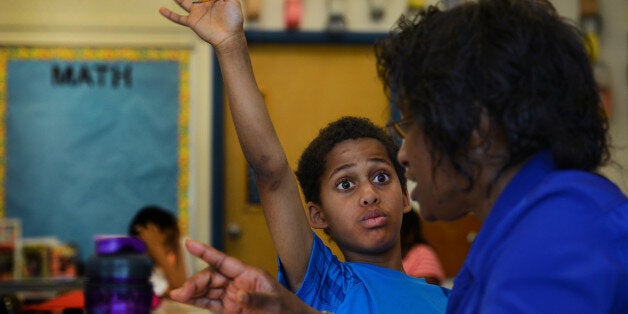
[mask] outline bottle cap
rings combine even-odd
[[[107,235],[105,236],[97,236],[94,238],[96,247],[95,249],[97,255],[104,255],[124,253],[142,253],[146,252],[146,245],[138,238],[134,237],[124,236]]]

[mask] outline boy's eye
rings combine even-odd
[[[344,180],[337,184],[336,188],[340,190],[346,190],[351,188],[355,185],[353,182],[346,180]]]
[[[389,175],[386,173],[379,173],[373,178],[373,182],[378,183],[382,183],[386,182],[390,180],[390,175]]]

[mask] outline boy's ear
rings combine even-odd
[[[407,187],[405,190],[404,188],[402,192],[403,194],[403,213],[406,213],[412,210],[412,205],[409,197],[409,193]]]
[[[309,201],[306,205],[309,217],[310,226],[315,229],[324,229],[328,227],[328,225],[323,211],[322,210],[320,205]]]

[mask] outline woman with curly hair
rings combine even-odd
[[[405,167],[408,179],[417,182],[409,196],[420,203],[422,217],[427,220],[451,221],[472,214],[484,222],[457,277],[446,308],[448,313],[628,313],[628,199],[617,186],[596,171],[609,160],[608,127],[586,52],[584,38],[577,28],[560,18],[550,3],[543,0],[477,0],[446,10],[430,6],[413,20],[402,19],[391,35],[376,44],[379,74],[394,106],[401,112],[403,118],[389,124],[389,130],[403,141],[396,159]],[[202,257],[215,268],[198,274],[172,295],[175,299],[201,305],[215,305],[214,310],[229,313],[315,313],[265,274],[209,247],[196,243],[187,243],[191,252]],[[191,10],[190,16],[173,20],[195,28],[195,16],[214,13],[211,5],[229,2],[217,0],[200,9],[185,1],[182,8]],[[395,307],[384,312],[396,312]]]

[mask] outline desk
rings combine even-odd
[[[70,279],[66,280],[60,279],[26,279],[16,280],[0,281],[0,294],[41,293],[50,293],[50,298],[57,294],[73,290],[82,290],[84,283],[83,278],[78,279]],[[152,310],[151,314],[211,314],[211,311],[202,309],[173,301],[174,300],[164,299],[156,310]]]
[[[24,279],[0,281],[0,294],[15,294],[21,292],[52,292],[56,293],[78,289],[83,289],[84,280],[82,278],[70,279],[50,279],[33,278],[29,279]]]
[[[152,314],[211,314],[212,312],[210,311],[187,305],[170,300],[165,299],[167,300],[163,300],[159,307],[155,310],[150,313]]]

